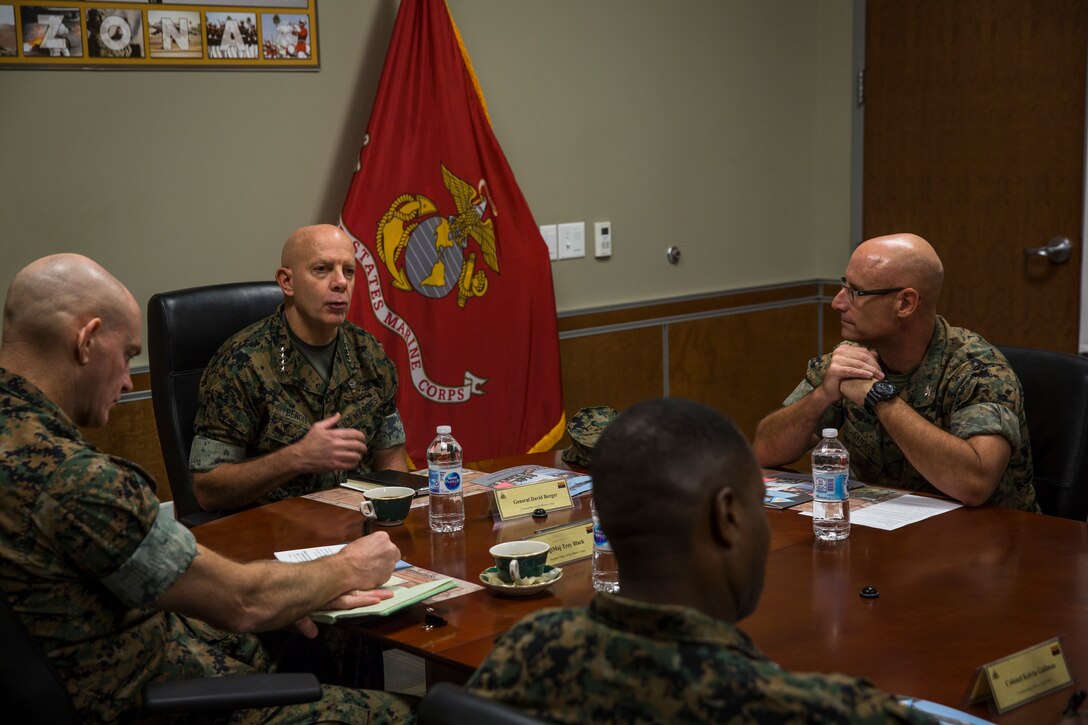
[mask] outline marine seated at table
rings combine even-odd
[[[300,565],[261,560],[241,565],[204,547],[157,501],[155,482],[133,463],[100,452],[84,439],[77,426],[103,427],[122,394],[133,389],[128,365],[141,348],[140,309],[130,292],[107,271],[85,256],[62,254],[42,258],[17,273],[7,293],[0,358],[0,591],[55,669],[81,722],[132,722],[141,719],[141,692],[146,683],[271,671],[277,655],[248,633],[295,626],[311,638],[318,632],[308,612],[368,605],[391,597],[391,592],[373,589],[387,580],[401,553],[384,532],[357,539],[333,556]],[[230,722],[408,722],[414,718],[414,698],[324,685],[320,702],[246,711]]]
[[[735,624],[754,610],[761,595],[770,539],[761,471],[745,439],[724,415],[700,404],[673,398],[640,402],[623,413],[603,432],[593,452],[591,467],[597,511],[619,561],[620,594],[598,593],[587,608],[542,610],[523,619],[497,641],[494,649],[465,685],[481,696],[505,702],[537,717],[560,723],[694,722],[800,722],[929,722],[865,680],[841,675],[787,673],[761,653]]]
[[[284,294],[284,303],[273,315],[243,330],[223,344],[202,375],[190,465],[196,499],[205,510],[214,511],[267,503],[338,486],[345,472],[363,473],[381,469],[406,470],[405,433],[395,401],[398,374],[379,343],[372,335],[346,319],[353,292],[356,267],[353,244],[342,230],[328,224],[297,229],[285,242],[276,279]]]
[[[758,459],[763,466],[790,465],[818,442],[820,429],[834,427],[850,453],[852,475],[861,481],[951,497],[969,506],[992,505],[1038,512],[1033,484],[1032,461],[1020,381],[1003,355],[981,336],[950,324],[936,312],[945,274],[940,258],[928,242],[914,234],[896,234],[867,240],[854,250],[832,307],[840,314],[842,342],[829,354],[809,360],[806,376],[779,408],[760,421],[752,445]]]

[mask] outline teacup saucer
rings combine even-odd
[[[530,596],[546,590],[562,577],[562,570],[546,564],[542,576],[546,577],[555,576],[550,580],[530,585],[518,585],[502,583],[498,576],[498,570],[495,566],[482,571],[479,577],[482,584],[495,593],[500,595],[517,597]]]

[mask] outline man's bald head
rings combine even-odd
[[[12,282],[5,301],[3,339],[0,345],[0,367],[27,379],[66,413],[71,420],[81,426],[102,426],[108,422],[109,412],[125,392],[132,389],[130,361],[140,350],[140,310],[131,293],[112,275],[92,260],[77,254],[57,254],[39,259],[21,270]]]
[[[290,235],[283,245],[281,256],[281,268],[294,269],[304,264],[314,253],[319,246],[335,241],[342,244],[354,255],[354,246],[348,236],[337,226],[325,224],[320,224],[300,228]]]
[[[66,332],[77,328],[94,318],[101,318],[105,325],[118,324],[140,316],[139,307],[130,292],[112,275],[93,260],[79,254],[55,254],[36,260],[20,271],[10,285],[4,305],[3,345],[27,345],[36,350],[45,351],[64,341]]]
[[[864,242],[855,249],[851,259],[867,274],[867,286],[876,288],[909,287],[918,291],[922,308],[935,313],[937,303],[943,283],[944,272],[941,260],[931,245],[925,239],[913,234],[902,233],[872,238]]]
[[[276,279],[284,294],[284,310],[291,332],[310,345],[321,346],[331,343],[336,337],[350,307],[357,267],[354,244],[344,231],[333,225],[322,224],[304,227],[293,233],[284,244],[281,256],[281,265],[276,274]]]

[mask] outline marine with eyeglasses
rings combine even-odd
[[[897,234],[868,239],[855,249],[831,307],[840,313],[842,343],[831,353],[811,359],[804,379],[777,409],[759,423],[752,447],[763,466],[785,465],[798,459],[819,440],[818,430],[835,427],[851,454],[851,476],[863,482],[949,496],[969,506],[993,505],[1038,512],[1032,481],[1032,462],[1020,382],[1002,354],[977,333],[950,325],[936,310],[944,275],[942,262],[928,242],[915,234]]]

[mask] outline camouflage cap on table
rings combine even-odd
[[[573,416],[568,421],[566,429],[572,440],[571,445],[563,451],[562,458],[565,462],[587,468],[589,467],[591,451],[600,435],[611,421],[619,415],[618,411],[608,406],[583,407]]]

